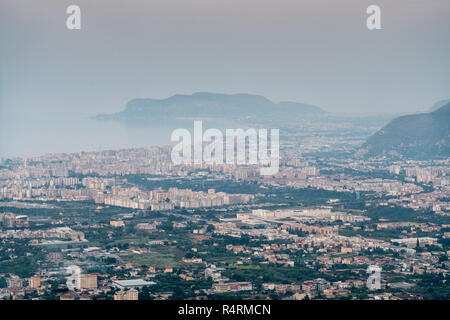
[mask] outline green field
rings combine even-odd
[[[150,252],[145,254],[133,254],[123,258],[124,260],[131,263],[135,266],[142,266],[140,265],[153,266],[158,268],[177,267],[186,266],[187,264],[181,261],[184,255],[182,251],[173,247],[166,247],[158,246],[152,248]]]

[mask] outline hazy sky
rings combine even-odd
[[[344,112],[412,112],[427,108],[440,99],[450,98],[450,0],[444,0],[218,0],[69,0],[0,0],[0,106],[3,117],[11,111],[88,115],[121,110],[129,99],[140,97],[164,98],[177,93],[192,93],[198,91],[233,93],[247,92],[263,95],[275,101],[291,100],[319,105],[329,111]],[[71,4],[80,5],[82,12],[82,30],[76,31],[66,29],[66,7]],[[370,31],[366,28],[366,8],[371,4],[378,4],[382,10],[382,30]]]

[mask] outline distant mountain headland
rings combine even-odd
[[[384,156],[388,157],[412,159],[425,159],[450,157],[450,100],[444,105],[430,113],[415,114],[402,116],[394,119],[388,124],[369,138],[357,153],[358,156],[375,157],[380,157]]]
[[[113,120],[131,124],[154,123],[159,123],[172,120],[196,118],[200,119],[242,120],[275,119],[280,120],[321,115],[327,113],[318,106],[295,102],[285,102],[275,103],[264,97],[259,95],[245,94],[224,94],[203,92],[199,92],[191,95],[175,95],[165,99],[134,99],[128,102],[125,109],[119,113],[97,115],[93,119],[100,120]]]
[[[450,99],[447,99],[439,101],[434,104],[433,104],[429,110],[429,112],[433,112],[448,104],[449,102],[450,104]]]

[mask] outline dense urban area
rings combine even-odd
[[[342,149],[340,141],[322,142],[322,147],[314,147],[317,142],[303,145],[301,154],[293,150],[300,150],[284,142],[279,172],[273,176],[260,176],[258,166],[212,165],[172,166],[169,146],[113,151],[52,154],[37,157],[2,159],[0,166],[0,299],[58,299],[62,300],[237,299],[449,299],[450,205],[449,160],[419,161],[389,161],[382,159],[355,160],[332,149]],[[367,288],[368,266],[381,267],[380,288]],[[80,274],[71,282],[70,270],[78,270]]]

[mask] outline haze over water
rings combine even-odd
[[[9,121],[1,121],[0,132],[0,157],[7,158],[18,156],[37,156],[49,153],[69,153],[83,151],[115,150],[124,148],[145,147],[156,145],[166,145],[170,143],[171,128],[165,127],[130,127],[117,122],[110,122],[96,121],[83,116],[72,115],[54,114],[50,117],[46,114],[10,114],[5,119]]]

